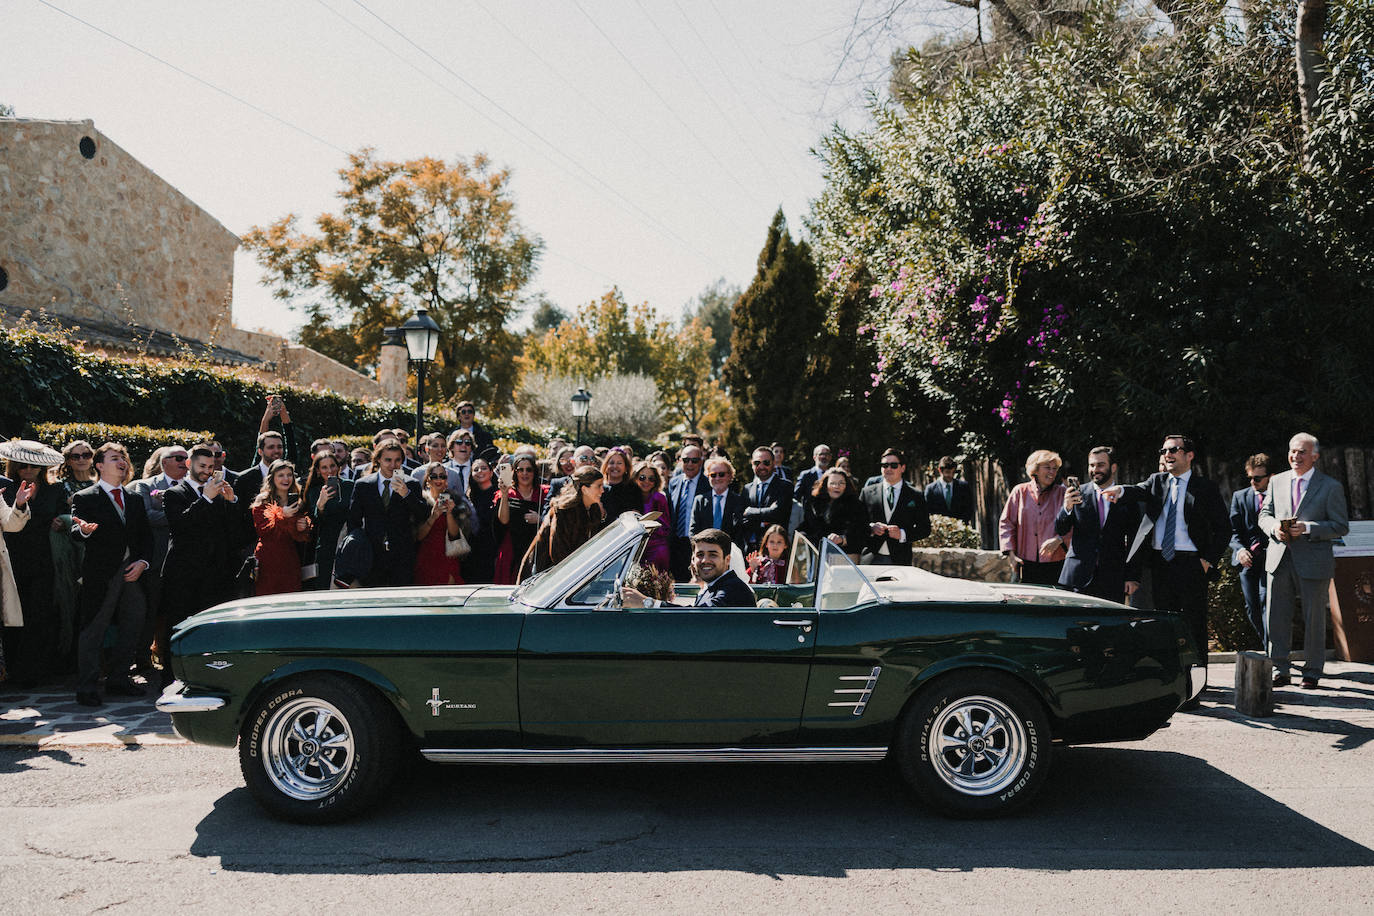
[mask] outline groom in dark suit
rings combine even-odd
[[[1265,571],[1268,537],[1258,525],[1259,513],[1265,499],[1271,475],[1270,459],[1266,454],[1260,453],[1250,457],[1244,466],[1251,486],[1234,491],[1230,505],[1232,565],[1240,567],[1239,578],[1249,621],[1259,637],[1261,647],[1266,645],[1264,614],[1267,592],[1267,575]]]
[[[374,452],[373,465],[378,470],[356,481],[349,510],[348,525],[350,532],[361,529],[369,539],[372,555],[372,568],[363,580],[365,586],[402,586],[413,584],[416,553],[415,528],[425,517],[428,507],[421,496],[418,484],[409,487],[403,468],[405,453],[399,439],[381,439]]]
[[[78,677],[77,702],[86,706],[99,706],[100,655],[109,626],[117,620],[118,635],[105,692],[122,696],[143,696],[143,691],[129,677],[139,637],[143,632],[146,603],[141,578],[150,565],[154,546],[142,496],[124,486],[131,465],[124,445],[107,442],[95,450],[94,467],[99,476],[97,482],[75,494],[72,503],[72,534],[85,542],[79,598]]]
[[[906,460],[902,451],[889,447],[880,458],[881,480],[864,487],[860,494],[860,499],[867,512],[869,523],[869,536],[860,556],[860,564],[911,566],[913,543],[928,536],[932,530],[924,495],[905,482]]]
[[[1069,549],[1059,580],[1060,587],[1122,603],[1139,587],[1142,563],[1139,554],[1128,562],[1127,555],[1133,537],[1140,525],[1140,510],[1138,505],[1124,501],[1113,503],[1104,496],[1102,491],[1115,485],[1117,469],[1111,447],[1099,446],[1090,450],[1087,466],[1090,480],[1079,487],[1071,487],[1066,491],[1064,506],[1055,521],[1055,533],[1062,538],[1072,532]]]
[[[927,506],[930,513],[952,517],[972,526],[974,522],[975,504],[972,489],[966,481],[956,478],[958,466],[952,456],[947,455],[940,458],[937,467],[939,478],[926,485],[924,493]]]

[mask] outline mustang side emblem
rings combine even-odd
[[[425,702],[431,709],[431,715],[438,718],[441,709],[455,709],[466,710],[470,709],[474,710],[477,708],[475,703],[455,703],[447,701],[441,698],[439,688],[433,688],[431,698]]]
[[[222,670],[232,666],[232,663],[224,660],[218,660],[206,664],[206,667],[215,670]]]

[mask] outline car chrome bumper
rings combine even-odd
[[[1203,665],[1195,665],[1189,668],[1189,692],[1188,699],[1191,700],[1200,696],[1207,684],[1207,668],[1205,664]]]
[[[219,710],[226,705],[225,699],[213,696],[186,696],[181,693],[185,686],[181,681],[175,681],[164,690],[154,705],[158,711],[170,714],[176,713],[207,712]]]

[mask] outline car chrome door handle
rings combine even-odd
[[[783,627],[794,627],[802,629],[803,632],[810,632],[813,625],[813,620],[807,619],[800,620],[778,619],[773,619],[773,625]]]

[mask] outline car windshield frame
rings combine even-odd
[[[565,602],[574,591],[581,588],[601,572],[604,566],[629,546],[633,547],[630,554],[632,563],[642,553],[650,532],[660,526],[656,521],[647,521],[633,512],[626,512],[613,521],[553,567],[525,581],[511,594],[511,601],[542,609],[554,608]]]
[[[827,538],[821,541],[820,559],[814,604],[818,611],[847,611],[865,604],[881,602],[882,597],[875,585],[849,557],[844,551]]]

